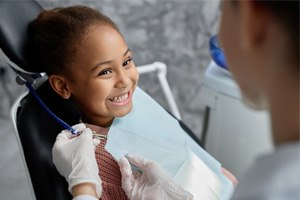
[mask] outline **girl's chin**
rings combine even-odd
[[[131,104],[127,105],[128,106],[121,108],[123,109],[118,109],[116,110],[117,109],[114,110],[115,114],[114,116],[117,117],[123,117],[130,113],[132,109],[132,104]]]

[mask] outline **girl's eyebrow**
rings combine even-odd
[[[109,61],[105,61],[98,63],[93,67],[92,67],[91,71],[93,71],[100,66],[106,64],[108,64],[114,61],[110,60],[107,60]],[[125,56],[130,52],[132,51],[128,48],[127,49],[123,54],[123,56]]]
[[[132,51],[128,48],[127,49],[123,55],[124,56],[125,56],[130,52]]]

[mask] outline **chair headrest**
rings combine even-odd
[[[15,70],[20,71],[19,67],[23,70],[28,72],[32,72],[32,71],[26,60],[25,51],[26,53],[26,42],[28,38],[27,28],[29,23],[43,10],[40,4],[34,0],[30,1],[29,0],[23,1],[14,1],[0,0],[0,47],[5,54],[9,59],[18,66],[13,66],[10,64]]]

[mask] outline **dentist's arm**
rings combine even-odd
[[[70,192],[74,198],[74,200],[95,200],[101,197],[102,192],[101,181],[98,172],[98,167],[95,156],[94,150],[94,146],[93,142],[92,133],[90,129],[86,128],[84,124],[79,124],[72,127],[81,132],[80,136],[73,136],[70,132],[65,130],[60,133],[57,137],[54,145],[52,150],[53,158],[53,162],[60,174],[65,178],[68,183]]]
[[[128,155],[127,158],[120,158],[119,164],[122,176],[122,187],[130,200],[158,200],[162,199],[167,200],[192,200],[193,196],[182,188],[179,184],[175,183],[157,163],[138,157],[139,156]],[[134,171],[134,173],[131,169],[130,163],[134,165],[139,168],[143,172]]]

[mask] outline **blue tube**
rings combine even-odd
[[[72,134],[77,135],[78,133],[78,131],[70,126],[70,125],[65,122],[53,113],[45,104],[40,98],[34,89],[28,81],[26,81],[25,84],[27,88],[28,88],[30,92],[35,98],[45,111],[55,120],[60,124],[66,129],[70,131]]]

